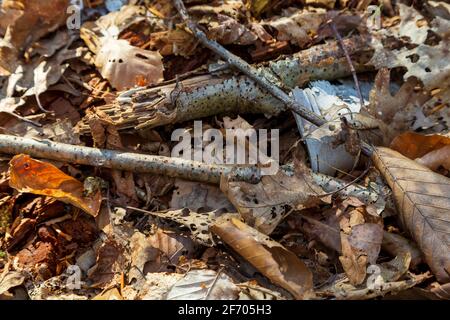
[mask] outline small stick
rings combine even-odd
[[[265,90],[284,103],[285,106],[319,128],[327,123],[326,119],[308,110],[302,106],[276,85],[264,77],[260,75],[257,70],[242,59],[230,52],[214,40],[210,40],[202,30],[191,20],[182,0],[173,0],[174,5],[182,18],[189,28],[205,47],[206,47],[217,54],[226,61],[229,65],[234,67],[243,73],[254,81]],[[371,156],[373,149],[370,145],[363,141],[361,141],[361,148],[363,153],[368,156]]]
[[[260,170],[254,166],[240,167],[210,164],[177,158],[148,155],[142,154],[72,145],[54,142],[47,140],[43,141],[32,139],[0,134],[0,153],[13,154],[19,154],[24,153],[34,157],[43,158],[52,160],[99,167],[142,173],[149,173],[202,182],[219,184],[222,175],[229,175],[238,180],[246,181],[255,183],[259,181],[260,177]]]
[[[350,56],[347,49],[344,44],[344,42],[336,27],[335,23],[332,21],[330,21],[330,25],[332,30],[334,33],[336,38],[337,38],[339,45],[343,51],[350,68],[354,81],[359,97],[362,110],[364,110],[365,106],[363,97],[361,89],[359,83],[357,75],[356,70],[353,64]]]

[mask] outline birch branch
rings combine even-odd
[[[136,88],[120,93],[113,105],[96,106],[96,109],[105,112],[114,122],[119,129],[145,129],[223,114],[243,114],[247,113],[262,114],[269,116],[275,116],[286,109],[284,103],[262,88],[249,77],[242,75],[235,76],[221,73],[197,76],[175,83],[163,84],[150,88]],[[257,68],[257,72],[272,81],[276,85],[290,89],[303,85],[310,80],[330,80],[350,76],[351,72],[347,65],[345,55],[336,40],[323,45],[318,45],[285,58],[261,65]],[[356,71],[361,72],[373,69],[366,64],[371,59],[372,50],[363,38],[357,36],[342,40],[351,57]],[[77,125],[81,134],[89,134],[89,127],[85,118]]]
[[[199,162],[169,157],[157,156],[126,152],[71,145],[49,141],[50,140],[41,141],[32,139],[0,134],[0,153],[11,154],[19,154],[23,153],[35,157],[59,161],[105,168],[136,172],[137,173],[149,173],[202,182],[220,184],[221,175],[229,175],[238,180],[257,183],[260,178],[260,171],[255,167],[245,167],[210,165]]]

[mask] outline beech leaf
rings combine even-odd
[[[381,172],[392,190],[403,226],[409,231],[424,255],[425,259],[439,282],[450,282],[450,179],[434,172],[424,166],[419,164],[388,148],[377,148],[372,158],[376,166]]]

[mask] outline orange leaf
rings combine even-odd
[[[20,192],[29,193],[53,197],[63,202],[71,204],[85,211],[94,217],[97,216],[101,203],[101,193],[100,191],[91,197],[83,197],[84,188],[82,183],[72,177],[67,175],[51,164],[33,159],[27,155],[22,154],[14,156],[10,163],[10,186]]]

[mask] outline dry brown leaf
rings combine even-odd
[[[251,226],[266,234],[270,234],[292,209],[299,210],[315,206],[323,202],[318,196],[323,194],[323,190],[315,183],[312,177],[307,169],[299,169],[300,165],[298,165],[293,173],[280,169],[276,175],[270,176],[264,176],[258,184],[253,184],[245,182],[233,181],[223,178],[220,185],[221,189],[227,196],[247,223]]]
[[[317,12],[312,12],[307,10],[301,11],[296,11],[288,17],[279,17],[271,21],[265,22],[262,24],[272,27],[278,31],[277,40],[280,41],[289,41],[301,47],[304,47],[313,41],[313,36],[317,34],[319,28],[326,18],[326,11],[317,9]]]
[[[213,185],[189,181],[181,180],[175,180],[175,189],[173,192],[172,198],[170,202],[170,209],[173,210],[186,208],[198,212],[208,212],[222,209],[231,212],[236,212],[236,210],[227,198],[217,186]]]
[[[367,255],[357,251],[351,247],[349,240],[348,241],[349,236],[341,232],[341,238],[342,256],[339,257],[340,262],[350,281],[353,285],[357,285],[361,284],[364,280],[366,276],[366,269],[368,261]]]
[[[95,65],[99,68],[100,72],[104,78],[109,80],[110,84],[117,90],[122,90],[138,86],[145,86],[159,83],[164,80],[163,74],[164,68],[162,61],[162,57],[158,52],[146,50],[131,46],[126,40],[118,40],[108,36],[103,42],[95,60]]]
[[[124,299],[117,288],[113,288],[109,290],[96,296],[91,300],[124,300]]]
[[[407,254],[412,257],[410,264],[412,268],[418,265],[422,262],[422,255],[420,251],[417,247],[415,243],[405,238],[400,235],[392,233],[385,231],[383,236],[382,249],[387,252],[393,256],[399,256]]]
[[[8,0],[2,2],[1,7],[2,11],[5,10],[5,15],[8,19],[2,18],[0,22],[1,27],[6,29],[6,34],[4,40],[0,45],[0,75],[7,76],[14,72],[18,62],[17,59],[19,52],[32,43],[47,34],[53,31],[66,22],[66,9],[69,4],[69,0],[42,1],[38,0]]]
[[[236,218],[224,218],[214,224],[210,229],[216,234],[227,244],[275,284],[287,290],[297,299],[307,299],[313,297],[313,286],[312,273],[304,263],[293,253],[289,251],[278,243],[265,236],[265,235],[250,227]]]
[[[433,151],[437,150],[450,144],[450,135],[441,135],[437,134],[431,135],[425,135],[412,132],[406,132],[396,137],[392,142],[390,146],[392,149],[399,152],[403,155],[411,159],[420,158]]]
[[[416,159],[416,163],[417,162],[429,168],[434,171],[435,171],[440,167],[442,167],[446,169],[446,170],[450,170],[450,145],[447,145],[447,146],[431,152],[420,158]]]
[[[88,278],[94,282],[93,287],[105,287],[107,284],[116,282],[119,278],[121,273],[124,272],[127,266],[126,265],[127,260],[124,254],[124,249],[121,245],[116,242],[112,240],[108,239],[101,246],[98,250],[97,255],[96,263],[88,272]]]
[[[423,253],[426,261],[438,280],[443,283],[450,281],[450,179],[440,175],[388,148],[377,148],[372,158],[376,166],[382,173],[392,190],[403,226],[409,231]]]
[[[10,163],[10,186],[20,192],[29,193],[53,197],[59,200],[73,205],[81,209],[95,217],[98,213],[102,202],[102,196],[99,191],[91,197],[86,197],[83,195],[84,191],[83,183],[67,175],[51,164],[33,159],[27,155],[22,154],[14,156]]]
[[[423,135],[411,132],[407,132],[395,138],[390,147],[411,159],[415,159],[419,163],[435,171],[440,167],[450,170],[450,137],[448,134],[444,135],[434,134],[436,135]]]

